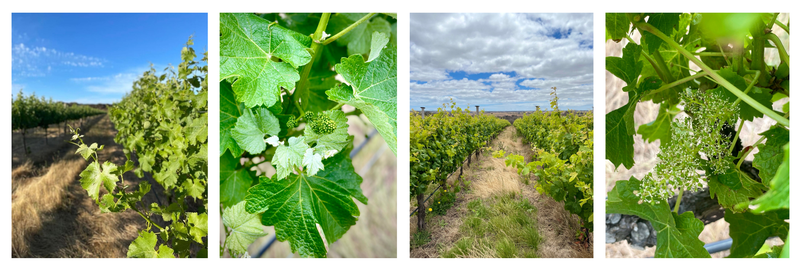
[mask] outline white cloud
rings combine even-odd
[[[44,47],[32,47],[22,43],[20,43],[12,46],[12,70],[13,76],[28,77],[40,77],[49,74],[56,66],[87,67],[104,67],[105,60],[99,58],[77,54],[70,52],[65,52],[50,48]]]
[[[528,104],[548,105],[550,87],[557,87],[561,106],[567,108],[574,107],[589,108],[592,102],[593,54],[589,46],[593,45],[593,14],[411,14],[410,44],[411,106],[440,105],[451,97],[459,103],[480,104],[485,107],[492,104],[499,105],[493,110],[503,110],[507,107],[518,109],[536,106]],[[453,72],[462,72],[471,75],[482,73],[491,74],[482,79],[452,78]]]
[[[133,83],[139,79],[145,71],[149,70],[149,67],[142,67],[140,68],[135,68],[128,71],[106,76],[73,78],[69,79],[72,82],[85,85],[85,89],[90,92],[100,93],[100,94],[105,95],[109,94],[122,95],[131,91]],[[157,71],[162,69],[156,68]]]

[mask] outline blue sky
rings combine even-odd
[[[537,105],[544,109],[549,109],[551,87],[557,87],[560,109],[590,110],[593,105],[593,19],[592,13],[580,14],[557,13],[503,14],[488,14],[476,13],[458,14],[412,13],[410,25],[410,108],[418,111],[421,106],[433,110],[452,99],[461,107],[478,105],[488,111],[532,111]]]
[[[12,17],[12,88],[14,95],[23,87],[25,94],[35,93],[59,101],[86,103],[112,103],[120,100],[131,88],[132,83],[153,64],[159,72],[170,64],[176,67],[181,62],[180,52],[190,35],[194,36],[194,48],[199,60],[208,48],[207,14],[170,14],[164,13],[142,14],[30,14],[14,13]]]

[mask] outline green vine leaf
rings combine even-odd
[[[621,164],[630,169],[634,163],[633,157],[634,153],[633,148],[633,135],[636,134],[633,115],[637,104],[642,96],[651,90],[659,88],[661,84],[661,80],[655,77],[648,77],[643,80],[639,87],[634,90],[628,92],[629,102],[625,105],[607,114],[606,115],[606,158],[612,162],[616,168]]]
[[[225,246],[230,250],[232,254],[240,255],[247,252],[247,247],[257,239],[266,235],[260,222],[258,215],[247,213],[245,209],[246,203],[244,200],[235,205],[224,209],[222,216],[223,224],[230,229],[230,235],[225,238]]]
[[[200,179],[186,179],[182,185],[182,186],[188,195],[195,199],[202,198],[205,191],[206,186],[204,185]]]
[[[610,160],[616,169],[619,165],[623,165],[628,169],[632,168],[634,163],[633,158],[633,144],[634,142],[632,133],[628,133],[625,125],[634,119],[624,117],[631,106],[635,106],[635,103],[629,103],[607,114],[606,115],[606,159]]]
[[[290,137],[288,141],[288,146],[284,145],[278,146],[271,162],[276,165],[277,175],[278,179],[284,179],[297,168],[303,166],[302,161],[306,150],[310,148],[305,141],[305,137]]]
[[[750,204],[758,206],[752,211],[757,213],[779,209],[789,209],[790,200],[789,169],[790,162],[789,159],[789,143],[783,146],[784,151],[783,154],[783,161],[777,170],[773,178],[770,182],[768,191],[757,199],[752,201]]]
[[[234,158],[229,152],[220,157],[220,202],[226,207],[230,207],[245,199],[247,189],[251,187],[253,179],[248,171],[243,168],[239,168],[239,162],[238,158]]]
[[[161,184],[166,188],[170,188],[176,185],[179,178],[177,173],[180,168],[183,161],[183,156],[181,155],[174,154],[169,156],[169,159],[164,164],[162,161],[162,167],[160,172],[156,172],[153,177],[157,182]]]
[[[380,56],[371,62],[366,63],[361,55],[355,55],[342,59],[341,63],[336,65],[335,69],[350,85],[340,84],[326,92],[331,100],[352,106],[362,111],[376,128],[392,151],[396,154],[397,140],[397,74],[396,47],[392,44],[381,52]]]
[[[746,257],[755,255],[767,239],[772,236],[778,236],[785,240],[789,229],[789,224],[784,220],[789,218],[789,210],[770,211],[762,214],[742,213],[734,213],[730,210],[726,210],[725,215],[726,222],[730,223],[730,235],[733,240],[729,257],[736,258]]]
[[[138,236],[129,246],[127,257],[130,258],[174,258],[174,250],[164,245],[159,246],[157,252],[155,249],[157,242],[157,237],[154,233],[147,231],[140,231]]]
[[[617,213],[629,215],[635,215],[650,222],[657,233],[657,243],[655,257],[660,258],[684,258],[711,257],[704,247],[704,243],[698,237],[704,227],[703,223],[694,217],[693,212],[686,212],[679,215],[670,211],[668,203],[663,199],[657,204],[651,204],[646,202],[639,204],[639,197],[633,193],[641,191],[641,181],[632,176],[628,181],[618,181],[613,190],[609,192],[606,204],[606,213]]]
[[[223,13],[220,16],[220,78],[228,80],[233,82],[232,86],[238,100],[242,101],[248,108],[260,105],[271,106],[279,100],[281,88],[291,89],[300,78],[297,68],[309,63],[312,57],[307,50],[311,44],[311,38],[301,34],[271,23],[253,14],[235,13],[237,14]],[[280,62],[273,60],[273,57],[280,59]],[[234,83],[232,78],[237,79]]]
[[[655,27],[667,36],[671,36],[674,29],[678,26],[680,19],[681,13],[659,13],[655,14],[650,14],[647,22]],[[647,53],[652,54],[657,51],[663,42],[660,38],[646,31],[642,32],[643,43],[647,43]]]
[[[659,113],[655,120],[646,124],[640,125],[637,133],[642,135],[643,139],[648,142],[654,142],[659,139],[661,142],[660,147],[666,147],[671,142],[672,128],[672,121],[674,117],[673,113],[676,113],[680,111],[677,107],[662,103],[659,108]]]
[[[75,153],[79,153],[86,160],[88,160],[91,155],[95,153],[96,150],[98,150],[98,146],[97,143],[92,143],[90,147],[85,144],[80,144],[78,149],[77,149]]]
[[[314,149],[307,149],[304,155],[303,160],[303,164],[306,168],[306,175],[311,176],[315,175],[320,170],[324,170],[324,166],[322,163],[322,159],[323,159],[322,155],[314,153]]]
[[[744,212],[747,208],[736,208],[736,205],[745,202],[762,194],[764,187],[760,184],[752,179],[745,173],[737,169],[729,169],[726,173],[719,175],[710,175],[707,180],[709,187],[710,198],[717,198],[719,205],[725,208],[733,210],[737,212]]]
[[[196,243],[204,244],[202,238],[207,236],[208,232],[208,215],[205,213],[187,213],[188,225],[192,228],[188,230],[190,236]]]
[[[377,31],[372,33],[372,37],[370,50],[369,55],[367,62],[371,62],[379,56],[382,49],[386,47],[386,46],[390,40],[390,35],[386,33],[382,33]]]
[[[373,35],[373,33],[377,32],[386,34],[387,36],[391,34],[392,29],[390,23],[381,17],[372,17],[369,21],[359,25],[335,41],[340,46],[347,46],[347,54],[352,55],[356,54],[363,55],[367,55],[370,51]],[[329,26],[332,33],[337,33],[349,26],[360,19],[368,13],[338,13],[331,17]]]
[[[235,127],[231,130],[231,135],[240,147],[252,154],[257,154],[263,152],[266,148],[266,144],[265,139],[267,135],[275,136],[281,131],[279,120],[266,108],[259,107],[254,109],[246,109],[242,115],[237,121]]]
[[[606,27],[607,39],[609,38],[616,42],[620,42],[625,36],[630,29],[630,23],[625,13],[606,13]]]
[[[102,168],[99,162],[93,162],[88,165],[85,170],[80,173],[81,180],[80,180],[82,188],[87,191],[88,195],[94,200],[98,202],[100,186],[104,187],[107,191],[111,192],[114,190],[116,183],[120,179],[112,173],[117,169],[116,165],[107,161],[102,164]]]
[[[146,172],[150,172],[153,170],[153,166],[155,163],[155,152],[150,151],[152,152],[145,152],[140,156],[139,160],[139,164],[142,170]]]
[[[248,213],[262,213],[261,223],[266,226],[275,226],[275,231],[279,241],[289,241],[293,252],[297,253],[304,257],[326,257],[327,253],[325,243],[330,244],[340,239],[357,220],[360,212],[353,198],[366,205],[367,199],[363,194],[360,187],[363,178],[355,172],[347,151],[323,161],[325,169],[313,176],[290,174],[287,179],[281,179],[261,177],[260,183],[249,190],[246,199],[247,203],[246,207]],[[324,237],[317,231],[317,223],[321,226]]]
[[[203,113],[203,114],[194,119],[188,118],[191,119],[191,123],[187,125],[187,138],[190,145],[196,145],[205,143],[208,136],[208,113]]]
[[[642,50],[641,46],[634,43],[628,43],[623,49],[623,53],[622,57],[606,57],[606,70],[613,74],[628,84],[623,90],[628,92],[636,86],[636,82],[643,68],[643,62],[638,60]]]
[[[774,177],[780,166],[784,161],[784,153],[783,148],[789,141],[789,131],[784,127],[777,125],[773,125],[770,129],[759,134],[767,139],[766,143],[757,145],[759,152],[754,155],[753,166],[759,170],[759,176],[765,186],[769,186],[771,181]]]
[[[220,86],[220,155],[224,154],[226,150],[230,151],[233,156],[240,156],[245,150],[241,149],[230,133],[235,126],[239,117],[241,117],[244,112],[245,108],[243,103],[240,103],[235,100],[233,89],[231,88],[231,84],[226,81],[221,81]]]

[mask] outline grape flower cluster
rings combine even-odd
[[[323,113],[314,113],[309,111],[304,114],[304,118],[308,123],[309,127],[316,133],[323,135],[333,133],[336,129],[336,124],[327,114]]]
[[[676,190],[683,190],[694,191],[703,187],[703,176],[700,171],[705,170],[707,174],[721,174],[732,168],[733,162],[729,150],[732,141],[730,135],[722,134],[722,129],[725,124],[735,125],[738,120],[739,108],[719,96],[717,92],[694,92],[688,89],[681,97],[684,110],[690,117],[678,119],[672,123],[671,141],[666,144],[658,155],[659,161],[652,172],[647,174],[643,179],[641,190],[635,193],[643,202],[658,203],[674,195]]]

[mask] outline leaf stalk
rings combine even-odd
[[[362,23],[368,20],[377,13],[368,13],[370,14],[366,15],[357,21],[330,38],[327,39],[322,42],[322,45],[327,45],[333,42],[337,39],[341,37],[349,32],[358,26]]]

